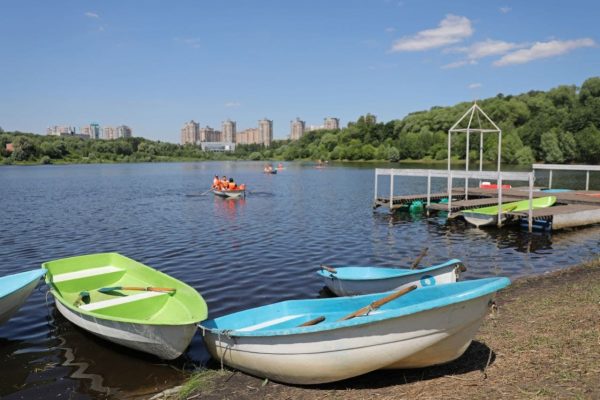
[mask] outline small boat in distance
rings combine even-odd
[[[511,284],[508,278],[488,278],[443,285],[427,286],[410,291],[414,286],[398,291],[359,296],[286,301],[242,311],[205,321],[199,325],[206,345],[212,356],[228,365],[253,375],[285,383],[307,385],[333,382],[361,375],[378,369],[399,368],[420,368],[449,362],[461,356],[470,344],[488,310],[488,306],[495,292]]]
[[[46,281],[54,298],[57,309],[69,321],[83,329],[106,340],[168,360],[178,358],[189,345],[196,330],[196,324],[207,317],[207,309],[205,301],[195,289],[176,279],[117,253],[101,253],[67,258],[47,262],[41,265],[47,269]]]
[[[38,269],[0,277],[0,324],[7,322],[13,315],[17,313],[20,308],[30,295],[37,285],[41,277],[46,273],[46,269]]]
[[[481,208],[466,210],[460,212],[467,222],[478,227],[482,226],[495,225],[498,221],[498,206],[490,206]],[[502,204],[502,224],[507,220],[506,212],[521,212],[529,210],[529,200],[523,200],[519,201]],[[549,207],[553,205],[556,201],[556,196],[547,196],[545,197],[534,198],[532,201],[532,208],[537,209]]]
[[[375,266],[357,266],[334,264],[322,265],[318,273],[325,285],[335,294],[339,296],[350,296],[384,292],[400,289],[412,285],[422,287],[457,282],[460,273],[467,270],[460,260],[452,259],[444,263],[421,269],[388,268]]]

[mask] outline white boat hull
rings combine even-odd
[[[222,197],[229,198],[233,198],[235,199],[243,197],[245,195],[245,191],[224,191],[214,190],[215,195]]]
[[[331,330],[276,336],[238,336],[230,337],[203,329],[204,341],[214,358],[245,372],[277,381],[294,384],[318,384],[342,380],[384,368],[406,368],[430,366],[451,361],[462,355],[470,343],[486,314],[488,303],[493,293],[477,298],[400,317],[376,321],[367,325],[357,325]]]
[[[401,289],[413,285],[420,287],[457,282],[456,263],[437,270],[424,272],[420,275],[400,276],[382,279],[372,279],[358,280],[340,279],[331,273],[329,277],[321,276],[323,282],[332,292],[338,296],[351,296],[384,292]]]
[[[0,299],[0,324],[7,322],[13,315],[17,313],[20,308],[30,295],[37,285],[39,281],[39,278],[16,291],[11,293]]]
[[[179,357],[189,345],[197,329],[196,324],[178,325],[157,325],[122,322],[98,318],[73,311],[55,299],[56,307],[64,317],[74,324],[87,331],[104,339],[133,349],[152,354],[162,359],[170,360]]]
[[[476,213],[472,213],[467,211],[463,211],[462,214],[465,220],[469,223],[477,227],[486,226],[497,225],[498,217],[497,215],[489,215]],[[502,216],[501,224],[502,223],[506,222],[507,218],[504,214]]]

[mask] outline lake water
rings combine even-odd
[[[321,170],[308,163],[285,163],[285,169],[276,175],[263,175],[261,162],[207,162],[189,163],[0,167],[0,275],[38,268],[42,262],[80,254],[115,251],[183,280],[199,291],[207,301],[211,318],[250,307],[291,299],[319,297],[322,286],[315,273],[320,263],[347,263],[407,267],[426,245],[430,250],[422,264],[434,264],[453,257],[463,259],[468,268],[465,279],[502,275],[512,278],[551,271],[586,260],[597,254],[600,237],[600,226],[549,234],[529,234],[516,229],[473,230],[460,221],[447,222],[443,214],[415,215],[372,210],[374,165],[331,165]],[[61,397],[76,398],[133,397],[153,393],[180,382],[186,375],[182,372],[206,364],[209,358],[198,333],[185,355],[169,363],[102,341],[70,324],[57,312],[42,283],[15,317],[0,327],[0,397],[7,399]],[[250,190],[245,200],[227,200],[203,193],[208,189],[215,174],[232,176]],[[583,188],[585,176],[555,173],[553,186]],[[424,193],[424,180],[407,179],[396,185],[399,193]],[[592,178],[592,188],[600,187],[597,176]],[[445,181],[433,182],[441,190]],[[544,176],[535,184],[544,184]]]

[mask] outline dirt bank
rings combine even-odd
[[[249,376],[240,372],[226,371],[219,373],[208,371],[210,382],[182,398],[217,399],[408,399],[567,398],[600,399],[600,260],[593,262],[542,276],[518,280],[497,296],[498,310],[487,317],[475,340],[463,356],[451,363],[441,366],[413,370],[379,371],[337,383],[308,387],[284,385]]]

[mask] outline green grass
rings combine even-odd
[[[217,378],[227,373],[227,371],[219,370],[202,369],[198,371],[193,373],[182,386],[181,390],[179,391],[178,398],[181,399],[185,399],[192,394],[204,390],[210,390],[213,386]]]

